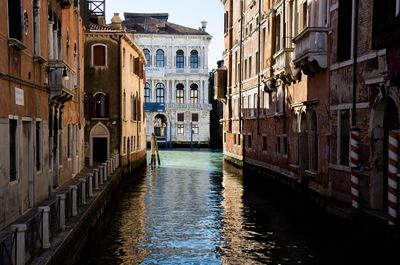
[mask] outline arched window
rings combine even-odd
[[[176,103],[182,104],[183,102],[184,104],[184,85],[180,83],[178,85],[177,83],[176,90]]]
[[[146,61],[146,62],[145,66],[147,67],[151,65],[151,60],[150,51],[147,49],[145,49],[143,50]]]
[[[103,44],[95,44],[93,45],[92,46],[92,66],[106,66],[107,64],[107,46]]]
[[[178,50],[176,53],[176,68],[184,68],[184,52],[182,50]]]
[[[159,67],[164,67],[165,65],[164,55],[164,51],[160,49],[161,50],[157,50],[156,55],[156,66]]]
[[[150,102],[150,85],[147,81],[145,84],[144,91],[144,98],[145,102]]]
[[[159,103],[164,103],[164,88],[165,88],[164,84],[161,83],[157,83],[156,88],[156,102]]]
[[[193,104],[197,104],[198,102],[198,88],[197,84],[192,84],[190,87],[190,103]]]
[[[90,117],[93,118],[107,118],[109,115],[109,109],[108,111],[109,105],[109,95],[102,92],[96,92],[89,100],[90,110],[89,108]]]
[[[199,64],[198,57],[198,52],[196,50],[192,50],[190,56],[190,67],[193,68],[198,68]]]

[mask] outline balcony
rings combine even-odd
[[[295,44],[295,49],[293,61],[296,67],[300,67],[303,71],[304,74],[308,75],[316,72],[327,67],[327,37],[328,29],[324,27],[307,27],[294,38],[293,41]]]
[[[48,73],[50,94],[50,98],[57,101],[58,100],[62,101],[61,103],[65,102],[71,99],[73,94],[75,90],[78,86],[77,81],[77,74],[69,68],[67,64],[62,61],[58,60],[51,60],[48,64]]]
[[[57,2],[60,6],[63,9],[67,9],[71,7],[72,5],[72,0],[57,0]]]
[[[165,110],[165,104],[163,103],[147,102],[145,102],[144,105],[144,111],[147,112],[164,112]]]
[[[210,110],[212,109],[212,105],[208,103],[200,103],[196,104],[188,103],[166,103],[166,108],[171,109],[201,109]]]

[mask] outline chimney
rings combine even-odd
[[[201,21],[201,28],[204,33],[207,25],[207,21]]]
[[[122,21],[120,17],[119,18],[119,13],[114,13],[114,15],[111,20],[111,28],[115,30],[122,30]]]

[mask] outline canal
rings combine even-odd
[[[126,178],[118,191],[110,209],[106,214],[108,219],[87,243],[76,260],[76,264],[320,264],[399,264],[399,260],[393,263],[388,263],[388,258],[399,256],[390,252],[394,249],[384,242],[381,237],[375,236],[368,232],[353,228],[350,223],[325,214],[306,199],[289,188],[268,178],[245,173],[223,162],[223,158],[221,152],[205,151],[192,151],[161,151],[161,166],[152,168],[148,167],[137,172]]]

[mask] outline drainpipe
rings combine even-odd
[[[258,11],[259,15],[258,22],[258,58],[255,60],[258,60],[258,70],[257,68],[258,74],[258,91],[257,96],[258,94],[257,103],[257,132],[259,136],[260,134],[260,94],[261,72],[261,13],[262,15],[261,8],[261,0],[259,0],[259,6]]]
[[[355,7],[354,10],[354,17],[353,22],[354,26],[353,43],[353,85],[352,112],[352,127],[356,127],[356,96],[357,88],[356,90],[357,82],[357,57],[358,49],[357,45],[358,35],[358,0],[354,0]]]

